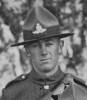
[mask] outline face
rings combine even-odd
[[[49,72],[53,70],[53,68],[54,70],[58,62],[59,55],[59,51],[60,47],[59,49],[60,40],[57,38],[49,38],[51,39],[47,39],[36,41],[38,42],[32,43],[32,44],[28,46],[28,45],[25,47],[28,53],[30,53],[31,60],[33,65],[34,69],[40,72]]]

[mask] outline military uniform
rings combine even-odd
[[[84,81],[80,79],[69,74],[65,74],[59,70],[54,76],[50,77],[47,79],[45,79],[41,77],[34,71],[30,72],[30,74],[22,75],[18,77],[18,78],[13,81],[9,83],[8,84],[4,90],[3,89],[3,94],[1,99],[0,100],[87,100],[87,87]]]

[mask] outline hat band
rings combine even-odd
[[[60,34],[60,31],[59,26],[53,26],[55,27],[46,28],[48,29],[44,32],[40,34],[33,34],[32,31],[25,30],[23,31],[24,35],[23,33],[24,37],[24,39],[25,41],[30,40],[31,41],[35,39],[35,40],[46,37],[47,35],[47,37],[51,35]]]

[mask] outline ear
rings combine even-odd
[[[59,53],[62,54],[62,49],[64,45],[64,41],[62,40],[60,40],[60,42]]]
[[[26,53],[29,57],[30,55],[30,50],[26,47],[25,46]]]
[[[62,49],[64,45],[64,41],[62,40],[60,40],[60,49]]]

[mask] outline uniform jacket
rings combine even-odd
[[[17,78],[11,82],[9,83],[8,84],[5,88],[4,90],[3,88],[3,94],[0,100],[87,100],[87,87],[84,81],[74,76],[69,74],[65,74],[59,70],[55,75],[50,77],[51,78],[44,79],[44,78],[39,76],[35,71],[33,71],[29,74],[25,75],[22,75]]]

